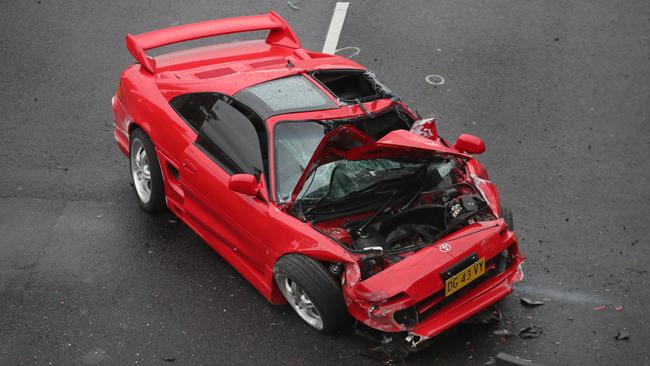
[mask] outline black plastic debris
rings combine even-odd
[[[530,360],[524,359],[501,352],[496,356],[495,366],[543,366],[539,364],[534,363]]]
[[[530,307],[534,307],[546,304],[542,301],[536,300],[524,297],[523,297],[519,299],[523,305]]]
[[[528,327],[522,328],[519,332],[519,337],[522,339],[529,339],[536,338],[543,334],[543,328],[535,325],[529,325]]]
[[[629,332],[628,332],[624,330],[619,330],[617,333],[617,335],[615,337],[616,340],[629,340],[629,336],[630,336]]]
[[[401,333],[391,336],[357,322],[354,328],[355,334],[371,342],[365,350],[361,350],[361,354],[372,359],[379,361],[385,364],[399,364],[404,363],[407,357],[411,354],[427,348],[431,345],[433,340],[428,340],[414,345],[411,340],[407,340],[404,333]]]

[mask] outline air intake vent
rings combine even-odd
[[[231,74],[235,72],[236,71],[231,68],[222,68],[218,69],[214,69],[196,73],[193,75],[200,79],[206,79],[215,78]]]
[[[270,59],[272,60],[268,60],[262,61],[249,63],[250,66],[254,68],[260,68],[275,65],[283,65],[287,62],[283,59]]]
[[[173,109],[177,110],[175,111],[180,111],[182,107],[185,102],[189,97],[188,95],[179,95],[171,100],[170,103]]]

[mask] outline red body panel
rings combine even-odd
[[[520,264],[524,256],[519,254],[515,234],[505,226],[503,219],[475,223],[449,235],[374,276],[361,282],[358,265],[359,255],[351,253],[308,223],[296,219],[265,195],[253,197],[237,193],[228,188],[230,176],[194,144],[198,134],[170,107],[169,101],[176,95],[201,92],[215,92],[232,95],[245,88],[270,80],[320,69],[364,69],[361,65],[341,57],[304,50],[284,20],[273,14],[230,19],[178,27],[127,37],[128,48],[139,63],[127,67],[122,73],[116,96],[112,100],[115,139],[121,151],[128,155],[130,134],[135,127],[143,129],[154,143],[162,171],[167,206],[236,269],[273,304],[285,303],[273,280],[273,267],[280,257],[289,253],[300,253],[327,263],[343,263],[346,271],[342,277],[344,298],[353,317],[374,328],[392,332],[409,330],[424,337],[436,335],[498,300],[511,291],[511,284],[521,279]],[[490,259],[507,248],[515,259],[506,271],[481,283],[415,326],[406,327],[394,321],[393,313],[426,299],[444,288],[440,273],[456,261],[472,253]],[[477,161],[448,145],[441,139],[411,138],[402,131],[390,136],[384,143],[407,148],[421,148],[423,144],[467,158],[467,179],[474,182],[496,215],[500,215],[497,189],[488,179],[487,172]],[[251,41],[204,47],[151,58],[144,54],[145,50],[176,42],[208,36],[268,28],[270,34],[266,41]],[[270,117],[267,121],[269,141],[273,141],[273,126],[280,121],[290,120],[347,118],[365,115],[363,109],[356,105],[340,105],[335,109],[292,113]],[[387,109],[394,102],[382,99],[364,103],[364,107],[371,113]],[[262,175],[262,185],[275,189],[275,182]],[[438,247],[441,242],[451,243],[452,249],[444,254]],[[271,143],[269,164],[272,172],[274,151]],[[368,313],[371,304],[379,305],[373,314]],[[294,67],[285,67],[289,59]],[[400,102],[409,114],[414,114]]]

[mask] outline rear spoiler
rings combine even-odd
[[[246,32],[268,30],[270,31],[266,39],[267,44],[277,45],[292,48],[301,48],[300,42],[288,23],[274,11],[270,11],[266,14],[213,20],[177,26],[134,35],[126,33],[126,47],[138,63],[151,73],[156,73],[156,66],[155,59],[145,54],[147,50],[182,42],[215,36]]]

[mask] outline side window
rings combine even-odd
[[[262,121],[251,112],[230,98],[216,94],[205,93],[175,97],[170,104],[198,133],[196,143],[208,154],[212,156],[222,168],[230,174],[244,173],[258,176],[265,170],[266,156],[268,150],[266,146],[266,131]]]
[[[220,95],[211,93],[196,93],[198,94],[182,95],[178,96],[171,100],[170,104],[175,111],[196,131],[200,131],[202,125],[208,117],[210,108],[220,97]]]

